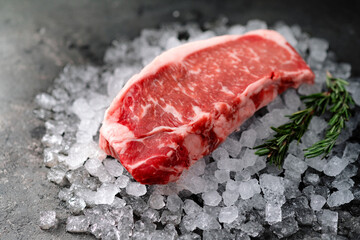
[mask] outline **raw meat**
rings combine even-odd
[[[172,49],[160,55],[140,72],[131,78],[113,101],[106,113],[100,133],[100,145],[106,152],[119,160],[138,182],[145,184],[164,184],[177,180],[181,173],[197,160],[211,152],[225,140],[228,135],[236,129],[257,110],[272,101],[278,94],[290,87],[297,87],[302,83],[313,83],[314,75],[298,53],[292,48],[279,33],[268,30],[256,30],[241,36],[235,35],[222,36],[183,45]]]

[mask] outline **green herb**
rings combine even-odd
[[[259,149],[254,153],[261,156],[266,156],[271,163],[281,166],[286,156],[290,143],[294,140],[301,141],[301,138],[307,130],[313,116],[316,115],[322,115],[327,111],[333,114],[328,123],[329,127],[327,131],[324,139],[316,143],[312,146],[306,149],[305,157],[311,158],[321,155],[326,156],[331,150],[335,144],[337,139],[345,125],[345,121],[348,121],[350,114],[350,106],[354,103],[352,98],[345,88],[345,86],[349,83],[343,79],[333,78],[328,72],[326,82],[328,90],[325,92],[313,94],[306,96],[302,96],[301,99],[306,105],[306,109],[299,111],[287,116],[291,121],[276,128],[272,127],[270,128],[276,132],[274,138],[268,140],[263,144],[255,147],[255,149]]]

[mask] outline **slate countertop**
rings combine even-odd
[[[52,1],[48,0],[0,0],[0,239],[93,239],[88,235],[75,235],[66,233],[62,223],[58,229],[50,231],[43,231],[38,227],[39,211],[44,210],[56,210],[60,219],[65,220],[66,210],[57,198],[59,188],[46,180],[47,171],[42,162],[42,147],[40,140],[45,130],[43,122],[36,119],[32,113],[34,107],[33,100],[36,94],[47,89],[65,64],[89,64],[101,65],[104,52],[113,39],[136,36],[142,27],[155,27],[164,22],[178,20],[183,22],[191,20],[201,22],[214,19],[221,14],[229,16],[230,22],[245,24],[247,20],[255,18],[263,19],[271,24],[278,20],[282,20],[289,24],[297,23],[306,31],[315,36],[328,39],[331,47],[342,61],[351,63],[355,75],[360,76],[360,13],[359,4],[354,1],[347,1],[345,5],[316,1],[268,1],[264,0],[258,1],[204,0],[196,1],[186,0],[182,1],[164,0],[145,1],[107,0],[102,1],[82,0],[71,1],[67,0]],[[180,10],[180,18],[174,19],[172,15],[173,10]]]

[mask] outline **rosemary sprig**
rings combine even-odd
[[[306,149],[305,157],[312,158],[321,155],[324,157],[329,154],[329,153],[335,144],[337,139],[340,134],[342,129],[345,128],[345,122],[348,121],[351,115],[350,110],[350,106],[354,104],[354,102],[351,96],[344,87],[349,83],[343,79],[333,78],[328,72],[326,81],[329,91],[329,95],[331,106],[329,110],[333,114],[328,123],[328,128],[325,135],[324,139],[317,142],[310,147]]]
[[[341,131],[345,126],[345,122],[350,118],[350,106],[354,102],[344,86],[348,84],[344,79],[333,78],[328,72],[326,82],[328,91],[320,93],[313,94],[306,96],[302,96],[301,99],[306,105],[306,109],[299,111],[287,116],[291,121],[278,127],[272,127],[270,128],[276,132],[274,138],[268,140],[263,144],[255,147],[254,149],[259,149],[254,153],[261,156],[266,155],[269,161],[279,166],[281,166],[286,156],[290,143],[294,140],[300,142],[301,138],[307,130],[313,116],[324,114],[326,110],[329,110],[333,115],[329,121],[329,128],[324,139],[316,143],[306,150],[305,156],[309,158],[318,156],[324,154],[325,157],[332,149]]]

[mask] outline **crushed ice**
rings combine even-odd
[[[296,25],[289,26],[282,22],[275,23],[274,29],[281,33],[296,50],[305,58],[316,74],[315,86],[303,85],[297,90],[290,89],[270,103],[262,113],[257,113],[242,125],[241,129],[230,137],[210,155],[200,160],[182,175],[178,182],[162,186],[147,186],[137,183],[118,161],[110,158],[98,147],[98,131],[107,107],[129,78],[163,51],[189,41],[204,39],[221,34],[240,34],[257,29],[267,29],[267,23],[260,20],[251,20],[244,26],[240,25],[226,26],[227,18],[221,18],[217,22],[205,24],[207,31],[202,31],[199,25],[191,23],[185,25],[175,24],[165,25],[158,29],[144,29],[134,41],[115,41],[105,54],[103,67],[83,66],[66,66],[47,93],[38,94],[35,99],[38,106],[34,113],[45,121],[46,133],[42,139],[44,146],[44,165],[50,169],[46,178],[60,186],[59,197],[72,214],[67,217],[66,231],[73,233],[90,233],[97,238],[108,239],[177,239],[229,239],[249,239],[253,237],[261,238],[267,236],[282,238],[291,236],[304,226],[312,226],[312,235],[334,240],[338,231],[339,216],[337,208],[356,199],[360,200],[360,191],[352,178],[358,173],[360,144],[347,141],[360,120],[359,110],[347,124],[347,128],[328,159],[304,159],[303,150],[323,135],[328,123],[321,117],[315,117],[309,126],[310,130],[305,136],[302,143],[291,142],[288,155],[285,160],[283,170],[265,163],[265,159],[255,156],[252,148],[271,135],[270,126],[276,126],[288,120],[283,116],[299,109],[302,105],[299,96],[320,91],[324,86],[326,69],[338,77],[349,78],[351,68],[350,64],[333,62],[334,54],[328,51],[330,45],[325,39],[311,38]],[[55,228],[58,223],[55,211],[40,212],[40,228],[45,229]],[[356,104],[360,105],[360,79],[352,79],[348,88],[352,94]]]

